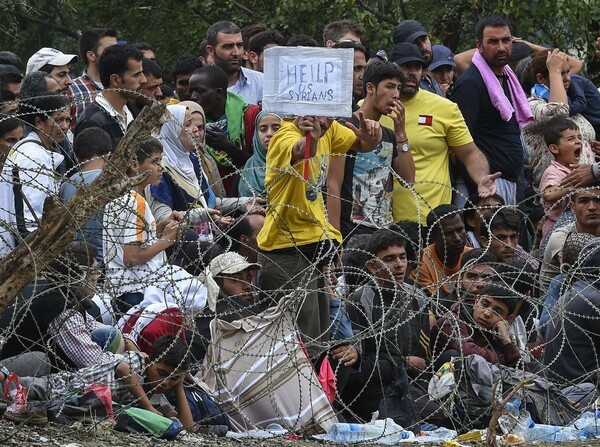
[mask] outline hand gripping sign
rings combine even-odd
[[[350,48],[344,49],[337,49],[306,47],[280,47],[267,48],[264,52],[264,61],[263,110],[281,115],[308,115],[334,117],[352,117],[353,68],[354,50]],[[304,168],[304,179],[308,178],[308,155],[310,144],[310,137],[307,133],[306,150]]]

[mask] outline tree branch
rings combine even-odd
[[[374,15],[381,20],[382,20],[390,24],[395,25],[397,24],[396,20],[390,18],[385,15],[378,10],[368,5],[362,0],[357,0],[357,4],[367,11]]]
[[[22,20],[33,22],[55,30],[59,31],[64,34],[75,39],[79,39],[79,34],[69,27],[65,27],[51,23],[33,16],[25,14],[15,10],[14,10],[7,14],[12,14],[18,17]]]

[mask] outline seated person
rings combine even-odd
[[[494,282],[485,287],[474,302],[464,302],[457,305],[437,321],[431,332],[431,349],[436,360],[436,370],[445,362],[450,361],[451,357],[465,357],[472,354],[479,355],[492,364],[500,364],[508,366],[516,366],[521,359],[520,353],[510,334],[507,317],[515,311],[518,298],[509,288]]]
[[[235,252],[227,252],[215,257],[209,264],[210,273],[219,287],[219,292],[215,311],[206,310],[196,318],[196,332],[188,334],[192,354],[195,360],[202,360],[206,353],[207,344],[210,343],[210,321],[217,318],[227,321],[231,321],[247,317],[254,314],[255,289],[253,283],[253,272],[260,269],[260,265],[248,262],[246,258]]]
[[[97,127],[91,127],[80,132],[77,136],[74,142],[73,147],[78,164],[79,170],[76,172],[61,185],[60,192],[60,197],[64,204],[68,202],[78,189],[93,182],[100,174],[108,162],[109,156],[112,150],[112,144],[109,135],[103,130]],[[93,244],[98,250],[98,261],[103,262],[102,239],[102,212],[98,212],[81,226],[78,230],[77,234],[77,238]]]
[[[519,212],[509,207],[505,207],[497,210],[489,210],[483,213],[483,218],[480,223],[480,241],[481,247],[488,249],[501,261],[507,262],[516,259],[521,259],[526,261],[536,272],[539,268],[539,261],[534,258],[525,251],[518,243],[520,235],[521,225],[521,216]]]
[[[381,418],[390,417],[405,428],[415,422],[410,397],[407,370],[416,378],[426,369],[429,362],[429,315],[424,294],[413,285],[404,282],[407,264],[405,239],[392,230],[379,230],[372,234],[367,249],[372,258],[366,263],[366,268],[374,276],[370,282],[358,288],[350,297],[348,304],[348,314],[352,323],[354,335],[360,337],[360,358],[342,394],[342,398],[349,410],[363,420],[370,420],[372,413],[379,409]],[[380,334],[385,334],[386,342],[381,343]]]
[[[163,170],[161,163],[163,147],[157,139],[150,137],[141,143],[135,157],[131,162],[127,172],[130,178],[150,170],[150,175],[127,194],[108,203],[104,211],[104,229],[103,233],[104,259],[109,287],[117,298],[115,307],[122,313],[143,301],[148,302],[174,303],[184,309],[202,310],[206,304],[207,290],[200,281],[178,266],[168,264],[165,250],[175,244],[188,224],[177,210],[157,224],[144,195],[145,187],[150,184],[159,184]]]
[[[470,197],[465,206],[463,212],[463,218],[467,235],[467,246],[474,248],[478,248],[481,246],[480,241],[480,224],[483,216],[482,215],[486,210],[498,208],[505,205],[504,199],[500,195],[495,194],[488,197],[482,198],[477,194],[475,194]]]
[[[29,401],[47,402],[52,399],[59,399],[82,393],[87,387],[97,383],[104,384],[110,387],[113,401],[125,405],[132,403],[151,412],[168,417],[177,417],[184,427],[192,427],[193,421],[183,386],[183,379],[189,369],[189,361],[187,357],[187,345],[173,336],[164,336],[155,342],[149,358],[139,352],[130,352],[124,355],[115,356],[112,360],[99,363],[94,366],[83,368],[75,372],[59,372],[43,378],[27,377],[20,377],[18,382],[27,388]],[[150,399],[154,395],[161,395],[172,389],[176,389],[178,413],[172,407],[164,414],[155,409]],[[18,422],[26,421],[30,415],[24,412],[18,413],[8,411],[3,414],[6,419]],[[3,367],[0,373],[0,383],[4,385],[8,371]]]
[[[600,276],[600,238],[594,238],[580,252],[577,263],[578,267],[573,273],[573,284],[561,298],[551,317],[557,323],[547,325],[545,350],[543,356],[543,362],[548,368],[548,377],[558,383],[597,382],[597,377],[599,365],[597,353],[600,349],[600,333],[597,317],[600,307],[600,284],[598,280]]]
[[[551,315],[556,316],[555,308],[560,298],[569,288],[574,277],[575,270],[578,268],[577,261],[579,254],[582,250],[595,236],[588,233],[582,233],[572,232],[568,234],[563,246],[560,269],[561,273],[554,277],[550,283],[544,301],[539,320],[540,331],[543,337],[547,324],[552,322],[555,324],[560,322],[550,318]]]
[[[492,281],[496,273],[494,269],[497,263],[497,259],[495,255],[483,248],[476,248],[465,253],[462,257],[455,289],[446,297],[430,303],[432,304],[434,314],[439,317],[450,311],[451,307],[457,303],[472,302],[480,295],[482,290]]]
[[[32,299],[25,302],[16,310],[11,324],[7,329],[7,337],[2,347],[1,357],[5,363],[7,358],[18,356],[28,351],[50,348],[47,353],[53,371],[68,369],[79,369],[113,361],[115,352],[120,352],[124,349],[137,350],[135,343],[126,336],[124,340],[124,347],[114,346],[113,353],[109,350],[114,340],[121,337],[116,329],[98,322],[88,314],[87,310],[90,306],[89,299],[94,293],[94,286],[98,278],[95,246],[82,241],[76,241],[71,243],[62,254],[53,261],[43,273],[47,281],[46,285],[37,285]],[[14,372],[26,375],[36,375],[30,370],[15,369]],[[28,369],[35,365],[27,365]]]
[[[432,296],[443,297],[449,294],[453,289],[461,263],[461,256],[472,248],[466,247],[466,235],[464,223],[459,208],[453,205],[440,205],[432,210],[427,217],[427,225],[429,229],[429,240],[433,242],[423,250],[422,263],[417,270],[413,270],[413,277],[420,286],[427,289]]]

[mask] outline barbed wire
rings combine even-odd
[[[256,251],[255,242],[233,240],[228,232],[244,218],[255,213],[261,191],[239,202],[232,213],[236,220],[226,226],[206,213],[205,220],[212,236],[204,240],[172,239],[176,247],[163,257],[158,268],[143,266],[135,277],[127,279],[127,269],[109,272],[112,260],[105,251],[99,279],[90,277],[87,264],[75,276],[73,268],[57,273],[57,265],[42,270],[32,259],[37,278],[34,285],[15,300],[2,319],[2,348],[15,336],[32,337],[22,352],[41,351],[46,357],[48,369],[56,369],[60,327],[54,336],[47,337],[49,322],[36,321],[35,297],[63,295],[61,312],[73,307],[84,316],[99,304],[105,308],[93,316],[115,326],[122,315],[116,305],[120,295],[133,291],[145,293],[152,288],[160,298],[145,304],[163,304],[161,310],[144,315],[151,322],[172,306],[182,313],[174,335],[188,338],[190,351],[199,343],[208,354],[203,361],[192,364],[192,372],[212,386],[213,397],[228,411],[237,429],[263,428],[274,422],[289,430],[310,433],[329,428],[340,416],[348,420],[360,420],[365,403],[385,394],[395,385],[384,368],[409,372],[404,390],[417,397],[401,404],[415,413],[409,429],[431,421],[461,431],[486,427],[493,398],[486,400],[472,389],[478,388],[467,360],[471,343],[498,359],[505,358],[507,348],[498,345],[498,329],[486,327],[474,315],[479,291],[463,289],[466,272],[485,264],[491,272],[478,272],[472,283],[498,283],[527,309],[511,320],[512,342],[521,359],[513,365],[515,377],[531,372],[562,387],[587,381],[596,384],[598,334],[597,269],[594,239],[583,249],[563,280],[564,291],[552,309],[549,323],[539,324],[547,293],[539,288],[539,274],[526,264],[546,265],[543,255],[513,247],[523,255],[523,263],[484,260],[492,252],[494,219],[504,210],[516,212],[534,250],[542,245],[528,213],[531,197],[514,206],[492,205],[475,206],[466,196],[461,215],[469,211],[483,222],[489,236],[485,245],[463,267],[423,285],[420,269],[425,248],[436,240],[442,243],[435,253],[445,266],[453,249],[435,233],[453,212],[436,216],[435,227],[409,235],[405,227],[393,225],[391,213],[380,200],[371,208],[390,224],[391,232],[402,237],[414,255],[407,262],[417,268],[402,281],[380,282],[380,276],[395,277],[390,265],[381,263],[379,272],[364,265],[343,265],[347,255],[369,260],[376,258],[365,245],[355,246],[348,242],[356,235],[376,230],[368,221],[357,222],[342,244],[320,245],[313,255],[299,248],[298,237],[305,228],[294,228],[284,217],[290,210],[315,227],[322,225],[318,217],[292,203],[266,203],[266,213],[271,213],[278,231],[286,235],[296,257],[308,266],[278,290],[258,290],[256,276],[252,280],[254,302],[249,306],[232,305],[238,297],[219,294],[216,313],[189,303],[205,299],[210,252],[217,254],[238,245],[248,252]],[[357,314],[364,324],[354,322],[354,332],[341,339],[302,334],[295,320],[306,300],[310,300],[313,284],[318,284],[316,291]],[[105,235],[127,233],[130,241],[138,240],[144,248],[155,235],[155,224],[151,215],[134,196],[134,202],[118,199],[105,209],[101,222]],[[6,159],[2,173],[3,198],[0,202],[0,240],[4,246],[3,254],[27,240],[18,230],[14,199],[13,152]],[[63,174],[39,162],[37,153],[22,154],[35,168],[16,167],[30,179],[21,183],[31,191],[57,199],[60,185],[79,172],[85,161]],[[323,358],[341,345],[356,347],[362,367],[349,369],[329,356],[338,385],[335,399],[326,400],[319,374]],[[427,387],[446,360],[456,364],[455,384],[446,397],[436,400],[429,397]],[[389,168],[389,178],[409,190],[416,205],[425,198]],[[272,185],[291,176],[303,182],[302,174],[291,166],[276,173]],[[433,337],[433,326],[440,330],[445,323],[451,326],[446,345]],[[451,194],[460,195],[452,186],[428,179],[418,183],[446,188]],[[583,371],[578,376],[564,377],[558,363]],[[424,351],[423,368],[416,368],[407,360]],[[341,386],[349,381],[365,384],[351,393]],[[211,321],[208,333],[198,331],[198,320]],[[324,186],[318,188],[316,200],[326,201],[328,192]],[[324,225],[321,239],[334,241],[334,234]],[[502,368],[492,369],[492,380],[502,382]],[[28,324],[44,337],[19,332]],[[324,333],[335,334],[339,327],[331,320]],[[203,273],[192,287],[186,268],[194,274]],[[595,394],[578,411],[594,408]],[[346,207],[355,205],[353,198],[337,197]],[[24,113],[0,117],[0,122],[14,117],[23,122]],[[192,257],[182,261],[186,246],[193,246]],[[369,169],[388,169],[363,158]],[[547,392],[546,403],[551,407],[558,397]],[[525,387],[520,394],[530,404],[534,401]],[[40,176],[51,178],[55,182],[50,191]],[[303,349],[321,353],[318,358],[308,358]],[[451,345],[459,347],[454,356],[445,356]],[[237,169],[223,178],[239,177],[243,170]],[[370,288],[371,302],[362,302],[363,294]],[[412,344],[413,330],[423,350]],[[79,240],[95,242],[80,231]],[[32,229],[41,216],[27,222]],[[157,136],[163,145],[175,144]],[[146,342],[141,328],[138,342]],[[259,257],[269,258],[269,252],[259,252]],[[203,143],[195,141],[197,155]],[[436,206],[423,203],[428,212]],[[421,208],[417,206],[417,218],[421,220]],[[353,277],[351,286],[342,280]],[[542,350],[554,357],[538,355]],[[330,269],[322,267],[340,261]],[[291,274],[281,265],[282,274]],[[184,219],[192,211],[183,210]],[[380,414],[391,410],[380,407]],[[81,296],[83,290],[94,295]],[[553,418],[538,421],[553,423]],[[343,284],[333,284],[332,277]]]

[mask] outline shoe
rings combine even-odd
[[[14,422],[18,424],[23,423],[33,425],[45,425],[48,423],[48,419],[47,412],[46,408],[37,408],[33,405],[27,404],[26,408],[18,412],[14,412],[7,410],[4,413],[4,419]]]

